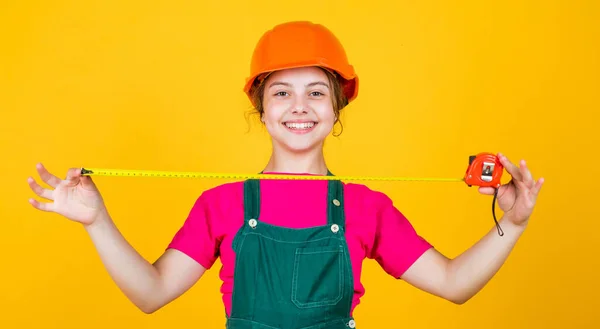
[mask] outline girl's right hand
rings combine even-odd
[[[66,179],[62,180],[47,171],[42,164],[37,164],[36,168],[42,181],[54,189],[43,188],[31,177],[28,178],[29,185],[36,195],[52,201],[47,203],[40,202],[32,198],[29,199],[30,204],[38,210],[52,212],[62,215],[74,221],[87,225],[92,224],[100,215],[106,211],[104,203],[100,193],[90,177],[81,175],[80,169],[73,168],[68,170]]]

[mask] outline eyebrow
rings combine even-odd
[[[317,82],[313,82],[306,85],[306,87],[311,87],[317,85],[321,85],[326,87],[329,88],[329,86],[327,83],[320,81],[315,81]],[[275,81],[269,85],[269,89],[270,88],[277,85],[281,85],[289,87],[291,87],[291,84],[284,82],[279,81]]]

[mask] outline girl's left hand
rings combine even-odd
[[[531,215],[541,188],[544,182],[544,178],[539,178],[537,182],[533,179],[532,175],[527,166],[525,160],[521,160],[518,167],[510,161],[507,157],[498,152],[498,158],[500,162],[511,176],[511,180],[506,184],[500,186],[498,192],[497,199],[498,205],[504,213],[504,217],[517,225],[526,225]],[[494,187],[479,187],[479,192],[488,195],[494,195]]]

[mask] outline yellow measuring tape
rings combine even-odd
[[[417,177],[401,177],[369,176],[330,176],[308,175],[263,174],[216,173],[200,172],[155,171],[149,170],[134,170],[114,169],[92,168],[81,168],[81,174],[85,176],[109,176],[132,177],[149,177],[172,178],[204,178],[227,179],[252,179],[275,180],[332,180],[355,181],[425,181],[448,182],[463,182],[465,178],[439,178]]]

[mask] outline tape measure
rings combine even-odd
[[[401,177],[379,176],[350,176],[316,175],[262,174],[222,173],[196,172],[174,171],[138,170],[94,168],[87,167],[81,169],[81,174],[85,176],[104,176],[137,177],[180,178],[203,178],[226,179],[248,179],[271,180],[330,180],[353,181],[417,181],[440,182],[464,182],[469,186],[486,186],[499,187],[503,168],[496,157],[491,153],[481,153],[469,157],[469,165],[464,176],[460,178],[426,177]]]
[[[422,181],[445,182],[463,182],[465,178],[441,178],[419,177],[396,177],[374,176],[330,176],[308,175],[263,174],[218,173],[200,172],[161,171],[145,170],[106,169],[100,168],[88,168],[81,168],[81,174],[85,176],[108,176],[131,177],[147,177],[170,178],[203,178],[226,179],[249,179],[272,180],[331,180],[354,181]]]
[[[492,203],[492,212],[494,220],[500,236],[504,235],[495,215],[495,204],[497,197],[498,190],[501,185],[500,180],[504,169],[502,165],[493,153],[483,152],[469,157],[469,164],[463,178],[405,177],[368,176],[298,175],[272,174],[249,174],[227,173],[189,172],[145,170],[108,169],[100,168],[81,168],[81,174],[85,176],[105,176],[138,177],[183,178],[204,178],[227,179],[248,179],[271,180],[332,180],[355,181],[418,181],[441,182],[464,182],[468,186],[493,187],[495,191]]]

